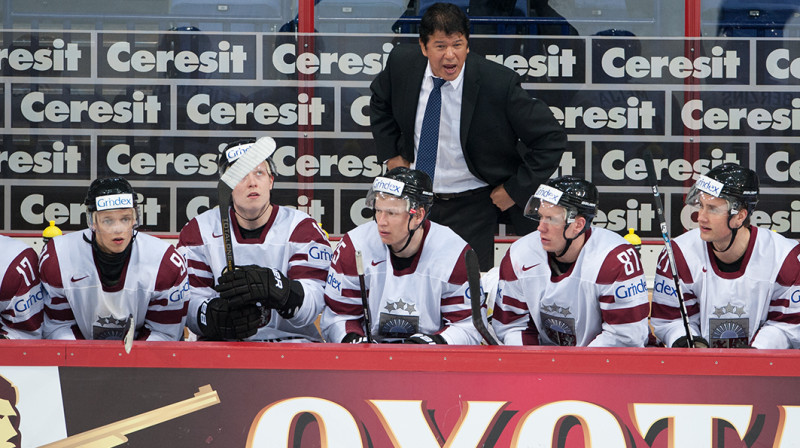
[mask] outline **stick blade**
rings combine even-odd
[[[135,332],[135,328],[134,319],[131,313],[127,322],[124,329],[124,336],[123,341],[124,347],[126,354],[129,354],[131,350]]]
[[[268,135],[260,138],[248,149],[246,153],[227,169],[225,173],[219,179],[233,190],[239,182],[259,164],[270,157],[276,149],[277,145],[274,139]]]
[[[483,318],[482,308],[483,302],[483,295],[481,291],[480,278],[480,270],[479,261],[476,253],[473,249],[469,249],[464,256],[468,279],[473,324],[486,342],[490,345],[499,345],[498,341],[489,331]]]

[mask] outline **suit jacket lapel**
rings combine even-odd
[[[464,82],[462,94],[462,103],[460,127],[460,138],[462,149],[467,160],[470,160],[466,150],[467,138],[474,112],[476,106],[480,88],[480,76],[476,65],[473,60],[474,57],[482,57],[475,54],[475,56],[468,56],[465,63]]]
[[[420,52],[418,56],[415,56],[411,63],[403,90],[404,96],[403,101],[404,113],[401,114],[405,122],[401,128],[404,129],[410,129],[413,136],[413,131],[415,126],[416,110],[418,105],[421,88],[428,60]]]

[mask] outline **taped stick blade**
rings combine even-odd
[[[127,322],[124,329],[124,335],[123,342],[125,351],[128,355],[131,350],[134,337],[135,333],[135,328],[134,319],[131,313]]]
[[[274,152],[277,146],[275,141],[272,137],[266,136],[260,138],[248,149],[246,153],[227,169],[225,173],[219,179],[233,190],[243,178],[262,162],[271,156]]]

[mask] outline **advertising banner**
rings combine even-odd
[[[383,68],[392,49],[399,45],[419,46],[416,35],[377,35],[317,34],[312,39],[290,33],[171,31],[89,31],[81,32],[7,31],[0,33],[2,58],[0,157],[1,233],[40,232],[51,219],[66,232],[81,229],[80,199],[92,178],[103,176],[124,176],[152,202],[142,230],[173,237],[196,214],[216,204],[216,158],[226,143],[267,134],[277,140],[275,196],[277,203],[307,211],[333,235],[340,235],[370,218],[362,203],[371,181],[383,168],[376,155],[369,124],[370,83]],[[673,235],[680,234],[690,221],[682,216],[682,196],[698,176],[717,164],[734,161],[756,169],[762,181],[761,208],[755,221],[794,239],[800,234],[791,217],[800,207],[785,198],[799,193],[800,165],[794,148],[800,140],[800,96],[794,91],[800,77],[800,43],[796,40],[699,39],[615,37],[550,37],[510,35],[470,37],[470,57],[483,57],[516,71],[530,95],[544,100],[569,135],[569,144],[557,173],[587,177],[599,186],[601,218],[594,223],[621,232],[632,226],[645,239],[660,236],[653,221],[642,157],[645,148],[653,152]]]
[[[747,446],[788,448],[796,445],[800,432],[800,378],[788,374],[800,361],[796,354],[774,351],[756,351],[651,349],[582,349],[448,348],[246,343],[137,343],[127,356],[119,343],[68,343],[57,348],[62,361],[40,366],[41,359],[56,353],[56,346],[25,346],[26,356],[13,356],[11,363],[36,361],[32,365],[0,368],[0,411],[19,418],[0,419],[0,441],[23,447],[124,446],[137,447],[414,447],[602,447],[606,448]]]

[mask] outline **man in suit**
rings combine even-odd
[[[536,223],[523,217],[523,208],[538,185],[545,182],[555,171],[566,145],[566,134],[545,103],[531,97],[521,86],[521,78],[514,72],[479,55],[469,56],[469,20],[460,8],[450,3],[438,3],[428,8],[421,20],[419,46],[399,45],[391,52],[385,68],[371,84],[371,125],[379,159],[390,169],[399,166],[415,167],[432,175],[435,198],[430,220],[450,227],[477,251],[482,271],[490,269],[494,263],[494,237],[498,221],[512,224],[516,234],[523,235],[535,230]],[[438,124],[425,118],[426,113],[438,117]],[[433,104],[433,112],[425,110]]]

